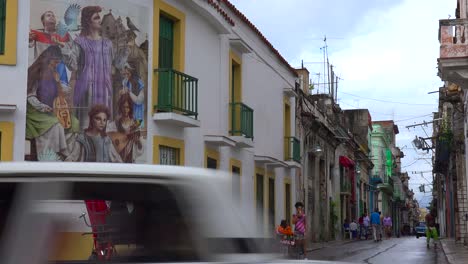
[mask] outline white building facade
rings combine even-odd
[[[89,86],[82,97],[76,95],[79,91],[78,83],[97,83],[99,78],[84,74],[93,64],[89,60],[92,56],[82,56],[88,49],[81,44],[81,55],[74,58],[79,62],[74,69],[68,49],[80,37],[93,39],[91,24],[90,33],[72,29],[73,23],[67,24],[68,32],[64,34],[48,32],[46,24],[40,16],[50,10],[54,12],[57,24],[69,22],[65,14],[70,7],[68,1],[28,0],[7,0],[3,56],[0,54],[0,103],[1,161],[47,160],[52,154],[57,162],[65,161],[118,162],[163,164],[213,168],[233,172],[233,195],[239,197],[245,217],[255,217],[269,234],[282,219],[290,219],[296,199],[295,175],[300,171],[300,144],[295,137],[295,94],[296,72],[250,21],[227,0],[141,0],[75,1],[81,6],[75,18],[78,24],[83,21],[85,7],[99,5],[102,9],[92,12],[100,14],[101,24],[100,34],[94,36],[102,45],[103,60],[111,52],[110,73],[104,69],[103,74],[109,74],[110,87],[103,103],[97,98],[100,86]],[[98,103],[108,107],[106,135],[111,141],[103,153],[91,153],[80,138],[92,137],[93,110]],[[61,76],[57,86],[64,89],[68,101],[71,124],[52,120],[55,96],[39,92],[47,77],[46,69]],[[44,44],[50,52],[49,46],[59,46],[62,56],[56,59],[56,63],[64,62],[66,69],[60,72],[59,68],[44,68],[36,77],[30,69],[42,57],[34,51]],[[35,98],[53,101],[52,112],[43,111],[38,115],[32,114]],[[51,127],[41,128],[35,118],[52,122]],[[126,105],[122,97],[127,87],[130,100]],[[88,96],[89,102],[96,102],[82,107],[84,96]],[[127,107],[133,108],[133,115],[125,115]],[[139,80],[132,82],[130,75],[139,75]],[[38,32],[32,41],[30,32]],[[110,130],[110,124],[115,124],[115,130]],[[130,17],[130,22],[125,23],[125,17]],[[108,44],[110,52],[103,51]],[[58,134],[50,133],[56,128]],[[81,151],[76,154],[76,145]],[[48,63],[55,62],[49,58]]]

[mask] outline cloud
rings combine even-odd
[[[450,13],[454,18],[455,1],[425,0],[331,0],[325,1],[293,0],[231,0],[264,34],[292,65],[299,66],[302,60],[311,73],[312,81],[323,82],[323,48],[323,36],[327,34],[328,56],[341,80],[339,84],[339,102],[342,109],[359,108],[368,108],[372,115],[373,120],[396,120],[401,132],[397,137],[397,145],[406,147],[405,151],[406,157],[401,161],[405,171],[423,171],[432,170],[431,165],[421,158],[421,151],[415,150],[411,142],[415,136],[425,137],[432,134],[432,126],[408,129],[404,126],[431,120],[431,113],[437,111],[437,94],[426,94],[437,89],[443,84],[437,75],[437,59],[439,55],[438,26],[439,19],[446,19]],[[397,102],[425,104],[429,105],[406,105],[381,102],[365,98],[372,98]],[[419,193],[414,187],[417,198],[426,201],[428,194]],[[414,182],[424,181],[419,175],[411,175]],[[321,73],[321,80],[315,73]]]

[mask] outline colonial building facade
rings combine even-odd
[[[267,234],[271,234],[281,219],[290,219],[296,199],[296,174],[300,174],[300,143],[296,135],[295,118],[295,91],[297,73],[253,24],[229,1],[195,0],[191,1],[173,0],[123,0],[101,1],[102,6],[95,6],[95,1],[79,0],[72,6],[69,1],[29,0],[6,1],[6,20],[0,24],[5,30],[1,31],[0,80],[6,88],[0,90],[1,161],[110,162],[143,163],[203,167],[233,172],[232,195],[238,198],[245,215],[254,217]],[[99,24],[93,24],[92,18],[99,19]]]

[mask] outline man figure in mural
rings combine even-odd
[[[33,60],[35,61],[45,50],[51,46],[63,46],[63,43],[70,41],[72,39],[68,33],[63,36],[57,33],[57,23],[56,18],[54,12],[50,11],[47,11],[41,15],[41,21],[44,28],[40,29],[30,30],[29,37],[29,48],[34,48],[34,53]],[[61,61],[57,66],[57,72],[59,73],[60,79],[63,83],[68,84],[68,79],[65,66]]]
[[[110,116],[110,112],[106,105],[94,105],[89,112],[89,126],[85,131],[77,136],[76,141],[72,147],[71,152],[66,161],[98,162],[122,162],[122,159],[113,144],[111,139],[106,132],[107,123]]]
[[[57,70],[57,66],[62,58],[62,54],[58,46],[49,46],[28,69],[27,97],[26,134],[26,138],[30,140],[34,139],[35,143],[38,160],[62,160],[69,154],[66,139],[66,133],[78,132],[78,119],[71,117],[71,125],[66,131],[54,111],[54,102],[57,97],[63,93],[68,92],[60,80]]]
[[[113,43],[108,39],[101,37],[101,14],[102,8],[98,6],[87,6],[82,9],[81,16],[81,31],[80,35],[76,37],[74,41],[67,43],[63,49],[65,62],[67,66],[72,72],[71,80],[77,80],[74,87],[73,104],[75,108],[75,112],[80,121],[80,127],[85,126],[89,122],[87,112],[92,105],[101,104],[111,110],[113,102],[112,73],[112,65],[121,70],[123,65],[115,64],[117,60],[121,63],[127,60],[114,56]],[[110,112],[108,118],[113,117]]]
[[[129,93],[125,93],[120,96],[118,103],[118,108],[119,118],[115,122],[111,122],[108,126],[108,134],[111,138],[117,151],[122,159],[124,163],[134,163],[137,157],[138,157],[144,153],[143,144],[141,137],[140,122],[134,119],[134,110],[132,98],[130,97]]]

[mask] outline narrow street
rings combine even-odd
[[[405,237],[403,238],[394,238],[377,243],[372,240],[351,242],[332,247],[327,247],[308,253],[308,259],[315,260],[327,260],[348,262],[355,263],[369,263],[384,264],[391,263],[395,264],[406,263],[417,264],[421,263],[428,264],[447,264],[445,256],[440,246],[435,251],[433,247],[426,249],[425,238],[416,239],[415,237]]]

